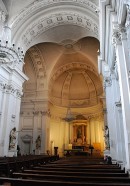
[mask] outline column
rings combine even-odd
[[[82,140],[84,144],[84,125],[82,125]]]
[[[87,143],[87,126],[85,124],[84,129],[84,133],[85,139],[84,137],[84,142]]]
[[[119,74],[119,81],[121,97],[122,108],[123,122],[124,132],[125,140],[126,158],[126,162],[125,166],[128,171],[130,168],[130,155],[129,157],[130,151],[130,116],[129,118],[130,112],[130,107],[129,90],[129,86],[128,67],[127,60],[128,60],[127,56],[125,52],[126,47],[127,48],[126,44],[127,46],[126,38],[123,37],[124,33],[122,35],[121,31],[119,29],[115,29],[113,36],[114,34],[115,43],[114,41],[116,54],[117,63]],[[124,32],[124,30],[122,31]]]
[[[34,149],[31,149],[35,151],[35,154],[38,154],[38,152],[36,148],[36,140],[38,136],[38,131],[37,126],[38,128],[37,124],[38,126],[39,119],[38,119],[40,114],[39,111],[35,111],[37,110],[33,111],[34,119],[33,133],[33,147],[32,148]]]
[[[49,148],[48,144],[49,138],[51,136],[47,136],[50,134],[46,131],[48,131],[48,125],[49,121],[48,110],[43,110],[45,111],[41,111],[42,121],[42,125],[41,134],[42,132],[41,137],[41,154],[46,154],[46,153]]]
[[[91,119],[88,120],[89,124],[89,142],[90,146],[92,142],[91,135],[92,137],[91,130]]]
[[[5,139],[3,135],[4,134],[5,135],[4,131],[5,127],[4,120],[5,116],[4,112],[6,104],[6,95],[4,89],[4,84],[2,83],[1,82],[0,89],[1,87],[0,92],[0,150],[1,148],[0,152],[0,156],[4,156],[4,147]]]
[[[109,133],[109,137],[107,138],[106,139],[105,132],[105,128],[104,131],[104,140],[106,140],[105,145],[105,149],[104,153],[105,155],[109,155],[113,158],[111,159],[116,159],[117,157],[116,147],[117,141],[117,133],[114,132],[116,131],[115,116],[115,87],[113,83],[113,76],[111,71],[110,70],[109,76],[106,77],[104,82],[105,84],[104,88],[105,88],[106,97],[107,113],[107,125],[106,125],[108,128]]]
[[[125,143],[124,138],[124,132],[123,125],[122,114],[122,110],[121,103],[117,105],[116,106],[116,113],[117,111],[116,117],[117,115],[116,120],[117,120],[116,123],[116,129],[118,142],[117,145],[117,163],[121,165],[123,165],[124,162],[126,162],[126,158],[125,156],[126,152],[124,144]]]

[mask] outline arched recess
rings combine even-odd
[[[73,144],[73,140],[75,140],[74,134],[75,126],[83,125],[83,130],[87,131],[87,134],[85,134],[85,138],[87,135],[87,143],[92,143],[95,147],[99,145],[102,151],[104,147],[103,130],[102,132],[103,124],[103,104],[101,98],[103,95],[103,83],[101,78],[98,72],[97,56],[98,56],[97,52],[99,48],[99,41],[96,39],[91,37],[82,38],[76,42],[69,40],[65,40],[59,44],[62,46],[62,51],[56,61],[55,60],[51,67],[53,67],[50,72],[50,77],[48,81],[49,88],[49,92],[50,110],[52,118],[51,119],[51,139],[58,143],[56,136],[61,135],[60,132],[58,135],[60,124],[66,122],[70,123],[70,129],[66,129],[64,127],[65,134],[61,130],[62,135],[65,136],[67,131],[68,130],[68,134],[69,142]],[[71,109],[71,117],[74,120],[70,122],[67,121],[67,113],[68,109]],[[85,120],[79,119],[75,119],[78,115],[82,115]],[[64,143],[67,143],[66,139]]]
[[[58,58],[57,59],[52,65],[52,67],[50,73],[50,78],[48,82],[49,84],[49,91],[50,101],[55,105],[63,107],[68,107],[69,105],[73,107],[84,107],[93,106],[100,102],[100,98],[97,98],[102,95],[103,91],[102,82],[98,73],[97,54],[97,52],[99,48],[99,41],[96,39],[92,37],[87,37],[81,39],[76,42],[74,42],[71,40],[65,40],[60,43],[61,47],[62,47],[62,51]],[[88,100],[88,96],[95,99],[92,101]],[[77,90],[75,89],[79,87],[79,94]],[[80,94],[84,95],[84,96],[80,98]],[[70,88],[73,93],[71,95],[70,90]],[[81,93],[82,89],[85,93]],[[76,85],[72,85],[72,81],[74,84]],[[75,97],[77,97],[76,101],[74,96]],[[85,89],[86,86],[86,91]],[[85,96],[86,93],[86,98]],[[90,102],[92,103],[87,103]]]
[[[28,132],[29,136],[31,131],[33,131],[33,144],[38,135],[42,135],[42,117],[46,112],[46,104],[48,101],[51,115],[50,124],[49,122],[50,129],[46,131],[50,136],[49,142],[55,142],[55,146],[59,146],[59,153],[63,152],[63,145],[67,146],[70,141],[69,130],[69,125],[64,125],[67,123],[62,119],[66,116],[67,108],[71,107],[71,110],[74,116],[81,115],[86,119],[85,126],[88,122],[89,124],[88,128],[92,131],[88,134],[88,143],[101,142],[102,149],[103,151],[103,137],[102,133],[103,117],[103,106],[100,100],[100,96],[102,96],[103,92],[102,82],[98,73],[97,56],[97,52],[99,48],[98,36],[98,15],[95,11],[96,6],[89,1],[63,1],[59,0],[55,1],[47,1],[45,5],[42,0],[32,4],[32,8],[28,7],[21,12],[12,22],[12,32],[13,40],[18,45],[22,45],[25,51],[27,51],[25,57],[25,65],[26,73],[28,73],[29,67],[33,72],[32,79],[29,73],[30,79],[25,85],[25,86],[29,87],[29,81],[35,81],[35,86],[30,85],[30,90],[26,91],[25,87],[24,97],[23,96],[21,111],[24,110],[22,127]],[[59,102],[55,101],[55,95],[58,96]],[[26,69],[26,65],[30,66]],[[94,136],[91,140],[90,136]]]
[[[29,78],[29,79],[24,85],[24,96],[29,97],[31,96],[31,93],[35,98],[36,96],[36,92],[38,91],[42,91],[46,86],[46,65],[42,54],[41,53],[41,52],[37,46],[32,46],[27,52],[25,56],[25,61],[24,70],[25,74],[27,74]]]

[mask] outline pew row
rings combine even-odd
[[[86,182],[88,183],[80,182],[82,183],[78,182],[73,182],[69,181],[71,182],[58,181],[40,180],[24,179],[7,178],[0,177],[0,184],[3,185],[6,183],[6,184],[10,184],[10,186],[24,186],[28,185],[35,186],[41,186],[45,185],[52,186],[76,186],[74,185],[80,186],[84,185],[89,186],[129,186],[130,184],[130,183],[106,183]]]

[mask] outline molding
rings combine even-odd
[[[26,50],[32,46],[32,41],[37,37],[42,34],[49,29],[61,25],[70,25],[68,24],[79,26],[85,28],[88,34],[89,35],[98,39],[99,39],[99,33],[98,28],[99,30],[98,19],[98,14],[97,7],[95,4],[88,0],[46,0],[42,1],[37,1],[30,4],[20,12],[10,24],[10,25],[12,29],[12,40],[17,43],[21,43],[21,45],[23,45],[24,50]],[[43,39],[42,43],[43,41],[44,43],[44,37]],[[70,6],[71,8],[71,13],[70,10]]]
[[[21,136],[21,138],[24,143],[31,142],[33,139],[34,138],[30,135],[26,134],[26,135]]]
[[[86,122],[89,121],[94,120],[92,119],[99,121],[103,121],[104,120],[104,116],[103,112],[97,112],[99,113],[91,114],[89,112],[89,116],[84,113],[83,114],[81,112],[81,115],[83,115],[86,119],[85,118]],[[64,114],[60,115],[59,113],[59,116],[56,112],[56,114],[51,114],[51,119],[53,120],[66,121],[62,118],[64,118]],[[71,122],[75,122],[78,123],[78,118],[76,121],[76,116],[80,115],[78,114],[80,113],[72,113],[74,112],[71,113],[73,118],[71,121]],[[81,120],[80,121],[81,123]]]
[[[45,59],[44,61],[43,56],[41,52],[38,48],[37,46],[34,46],[30,48],[27,52],[27,53],[32,60],[33,61],[33,65],[35,69],[36,74],[38,78],[43,79],[46,75],[46,68]],[[42,75],[41,73],[42,71]]]
[[[84,63],[80,63],[82,62],[78,63],[80,62],[72,62],[70,65],[69,63],[67,64],[62,66],[54,73],[53,74],[51,78],[50,79],[50,84],[54,84],[53,83],[58,77],[59,76],[64,72],[67,71],[74,69],[72,68],[83,69],[83,71],[88,70],[92,72],[98,77],[99,77],[99,75],[96,69],[90,65],[88,63],[87,65]]]
[[[28,17],[32,15],[34,11],[37,12],[39,12],[39,8],[41,11],[41,9],[43,10],[49,8],[47,7],[52,7],[64,4],[71,4],[79,7],[79,6],[88,8],[89,9],[93,12],[95,13],[97,9],[97,6],[95,4],[88,0],[44,0],[44,2],[39,0],[35,0],[34,2],[30,4],[26,7],[18,14],[16,16],[11,22],[12,27],[13,29],[18,26],[16,25],[23,20],[26,20],[26,17]]]

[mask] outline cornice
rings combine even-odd
[[[69,100],[68,102],[68,99],[59,98],[50,96],[49,99],[50,99],[49,101],[58,106],[60,106],[65,107],[70,105],[72,109],[73,108],[80,108],[91,107],[99,103],[99,99],[98,101],[97,97],[94,97],[90,99],[81,99]]]
[[[92,119],[100,121],[103,121],[104,117],[104,115],[102,111],[101,112],[95,113],[91,113],[90,115],[90,112],[88,116],[87,113],[83,113],[82,115],[87,119],[82,122],[84,123],[85,121],[88,122],[86,121],[91,121]],[[51,119],[55,120],[59,120],[62,121],[63,119],[63,115],[58,114],[60,115],[56,114],[51,114]],[[78,118],[77,120],[75,119],[74,119],[70,122],[72,123],[75,124],[73,123],[78,123]],[[76,117],[78,114],[79,113],[72,113],[73,116],[76,116],[73,118],[77,118]],[[80,121],[81,123],[81,120]]]

